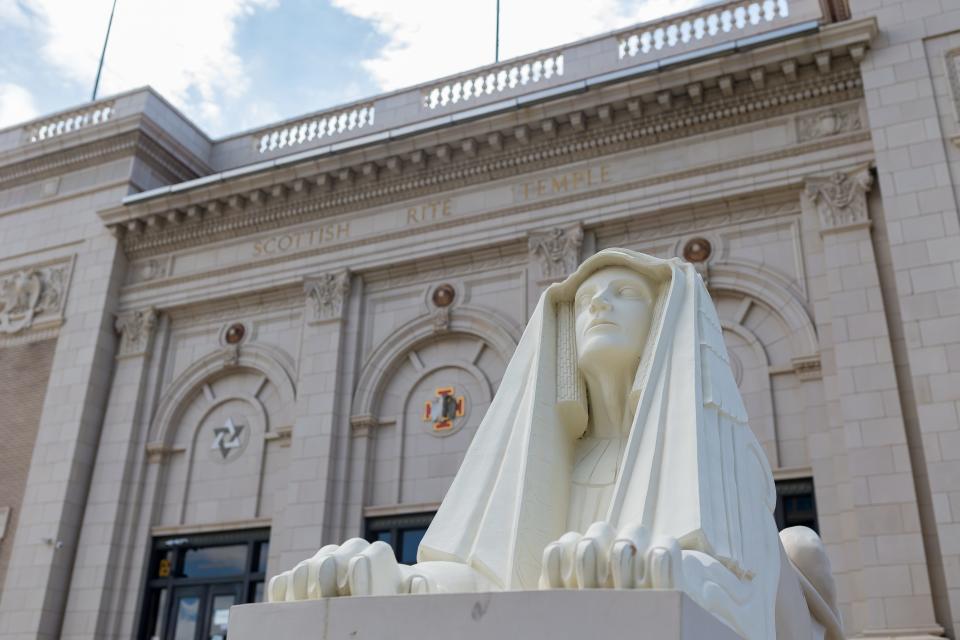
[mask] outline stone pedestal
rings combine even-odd
[[[336,598],[306,602],[239,605],[230,609],[229,640],[351,640],[389,638],[395,640],[487,640],[507,638],[593,640],[599,638],[627,638],[647,640],[734,640],[740,636],[681,592],[664,590],[625,591],[607,590],[546,591]]]

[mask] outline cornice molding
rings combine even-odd
[[[124,251],[135,258],[257,232],[471,185],[709,132],[860,98],[863,92],[858,68],[848,58],[846,64],[836,60],[827,73],[812,65],[780,74],[768,74],[761,89],[750,79],[704,90],[696,100],[684,94],[672,99],[669,107],[636,99],[602,105],[587,113],[581,107],[561,118],[551,117],[552,127],[532,119],[507,131],[491,132],[481,146],[475,136],[458,143],[441,144],[414,151],[401,158],[394,154],[375,161],[370,153],[352,168],[281,180],[281,169],[271,174],[277,182],[272,186],[252,187],[249,179],[243,184],[222,183],[211,189],[212,199],[198,202],[170,196],[168,209],[158,209],[156,202],[104,211],[100,216],[123,241]]]
[[[727,171],[759,163],[766,163],[852,144],[870,142],[870,132],[862,131],[849,135],[825,139],[756,156],[722,162],[609,186],[603,189],[576,193],[543,201],[532,202],[480,213],[384,233],[380,235],[341,242],[336,245],[337,251],[348,251],[376,243],[402,240],[430,232],[479,223],[496,218],[502,218],[539,210],[546,208],[571,204],[613,194],[621,193],[702,175],[707,173]],[[319,247],[303,252],[262,259],[248,266],[234,265],[200,272],[154,279],[129,286],[127,291],[142,291],[181,285],[214,277],[236,277],[239,272],[248,269],[260,269],[287,262],[322,255],[331,251],[326,247]],[[796,190],[802,189],[801,177],[797,177]],[[147,256],[162,253],[156,250]]]
[[[197,177],[197,173],[148,134],[140,130],[127,130],[115,135],[35,157],[18,163],[6,166],[0,174],[0,189],[5,189],[55,176],[61,176],[65,173],[128,156],[139,156],[166,179],[173,183]]]

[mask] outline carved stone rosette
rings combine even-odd
[[[816,207],[819,217],[822,233],[862,227],[869,225],[869,216],[866,198],[872,184],[872,177],[869,171],[865,168],[850,174],[838,172],[826,178],[812,178],[807,180],[804,193]]]
[[[0,276],[0,334],[14,334],[28,328],[47,317],[61,317],[66,294],[68,275],[70,266],[62,265],[28,269]]]
[[[344,307],[350,290],[350,273],[345,269],[340,271],[322,274],[318,276],[306,278],[304,282],[304,290],[307,295],[308,315],[308,321],[312,324],[342,320]]]
[[[561,280],[577,269],[580,258],[580,250],[583,240],[583,230],[579,224],[571,227],[561,228],[556,228],[540,231],[533,231],[528,234],[528,246],[531,258],[537,260],[541,267],[540,281]]]
[[[158,319],[158,313],[154,307],[148,307],[144,309],[117,315],[115,323],[115,328],[120,335],[120,343],[118,351],[118,357],[138,356],[146,353],[150,346],[150,342]]]

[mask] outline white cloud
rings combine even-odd
[[[492,63],[494,55],[495,0],[438,2],[429,0],[330,0],[334,5],[357,17],[371,22],[380,33],[387,37],[387,43],[376,56],[362,63],[382,89],[391,90]],[[500,47],[501,59],[525,54],[706,4],[709,0],[591,0],[587,3],[568,0],[501,0],[501,28]]]
[[[119,0],[116,11],[99,92],[104,95],[150,84],[177,106],[190,113],[207,129],[220,133],[224,123],[220,105],[224,98],[236,98],[248,90],[250,81],[235,47],[236,22],[257,10],[277,7],[278,0]],[[40,52],[43,59],[67,79],[92,89],[110,9],[111,0],[34,0],[29,6],[35,17],[32,24],[44,43]]]
[[[25,88],[19,85],[11,83],[0,83],[0,128],[5,127],[32,119],[37,115],[37,110],[31,93]]]

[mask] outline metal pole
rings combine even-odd
[[[108,42],[115,10],[117,0],[113,0],[113,2],[103,46],[100,58],[94,86],[92,94],[91,101],[95,101],[96,99],[103,66]]]
[[[496,29],[495,52],[495,63],[499,61],[500,18],[500,0],[496,0]]]

